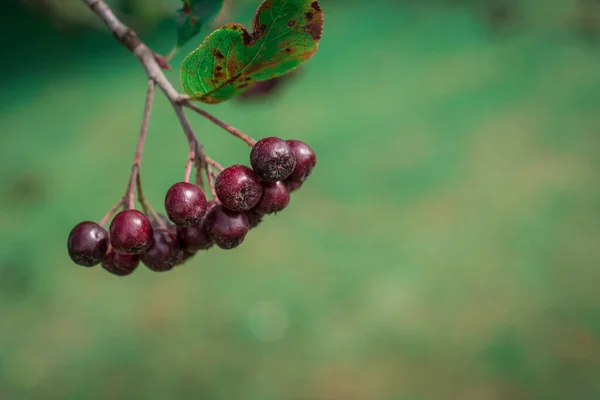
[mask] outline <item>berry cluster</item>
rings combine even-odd
[[[90,267],[101,264],[104,269],[116,275],[122,276],[131,274],[141,262],[153,271],[167,271],[193,257],[196,252],[208,249],[215,245],[222,249],[233,249],[242,243],[248,231],[259,224],[264,215],[281,212],[290,202],[290,193],[300,188],[316,164],[316,156],[312,149],[301,141],[269,137],[256,142],[251,150],[250,161],[252,168],[242,165],[232,165],[222,170],[215,180],[213,199],[208,201],[202,189],[188,182],[179,182],[170,187],[165,196],[166,217],[153,211],[144,213],[130,207],[115,215],[107,232],[101,225],[90,221],[81,222],[72,229],[68,239],[68,251],[71,258],[78,265]]]

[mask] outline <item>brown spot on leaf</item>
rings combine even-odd
[[[221,79],[225,78],[225,74],[223,72],[215,71],[214,73],[214,77],[217,79]]]
[[[305,26],[304,27],[304,31],[308,33],[313,40],[318,40],[321,38],[322,34],[322,26],[318,24],[309,24]]]
[[[181,11],[183,14],[187,15],[191,15],[192,12],[190,6],[186,3],[185,3]]]
[[[243,34],[243,41],[245,46],[252,46],[254,43],[253,37],[246,31],[244,31]]]
[[[192,17],[190,20],[190,24],[193,25],[194,25],[198,22],[198,18],[196,17]]]
[[[212,49],[212,52],[214,56],[217,60],[224,60],[225,58],[225,57],[221,51],[217,49]]]
[[[315,2],[312,2],[311,7],[317,11],[321,11],[321,9],[317,1],[313,1]]]
[[[227,70],[230,76],[233,76],[237,71],[238,67],[236,61],[236,59],[232,57],[232,58],[229,59],[227,63]]]
[[[222,66],[218,65],[217,67],[216,65],[216,70],[219,71],[223,70],[222,69]]]
[[[285,52],[289,54],[293,52],[293,49],[291,47],[287,47],[285,50]]]
[[[189,69],[188,74],[192,76],[195,75],[194,71],[192,70],[190,70]]]
[[[296,20],[289,20],[287,24],[289,28],[291,28],[295,26],[297,22]]]
[[[311,21],[313,17],[313,13],[309,11],[309,12],[306,13],[305,16],[306,17],[307,21]]]

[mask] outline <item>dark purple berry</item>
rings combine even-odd
[[[176,266],[185,264],[188,260],[192,258],[196,255],[196,251],[189,251],[185,250],[182,252],[182,256],[181,258],[176,264]]]
[[[248,218],[245,213],[233,211],[226,208],[221,205],[216,205],[206,216],[207,231],[215,242],[217,246],[223,249],[232,249],[238,246],[242,243],[249,228]]]
[[[296,161],[295,167],[289,176],[288,180],[299,182],[304,182],[311,173],[317,162],[315,153],[308,145],[303,142],[296,140],[288,140],[287,142],[294,154]]]
[[[246,211],[246,213],[249,225],[249,229],[252,229],[259,225],[262,220],[263,216],[263,215],[253,210]]]
[[[198,224],[188,227],[179,227],[177,230],[177,235],[181,246],[184,250],[189,251],[205,250],[213,246],[214,242],[206,230],[206,220],[202,219]]]
[[[215,188],[217,196],[222,205],[227,208],[234,211],[243,211],[248,210],[255,206],[260,199],[262,192],[262,188],[261,181],[251,169],[243,165],[232,165],[221,172],[217,178],[215,184]]]
[[[286,208],[290,200],[290,193],[286,186],[283,182],[279,181],[280,182],[263,182],[263,194],[260,200],[252,210],[260,214],[269,214],[279,212]]]
[[[109,239],[107,231],[99,225],[90,221],[78,223],[71,231],[68,238],[68,253],[73,262],[81,266],[91,267],[100,263],[107,251],[109,243]]]
[[[206,209],[207,213],[211,209],[216,205],[218,204],[213,200],[207,202],[207,211]]]
[[[273,137],[268,137],[262,139],[255,144],[251,150],[250,159],[253,170],[261,179],[272,182],[284,180],[291,174],[295,167],[296,163],[293,151],[288,143],[281,138]]]
[[[139,264],[140,259],[139,255],[127,254],[122,254],[117,252],[112,248],[110,248],[102,261],[102,267],[109,272],[116,275],[121,276],[129,275],[136,269]]]
[[[160,213],[155,213],[158,218],[158,219],[155,217],[153,213],[151,213],[147,216],[150,222],[153,229],[157,229],[159,228],[166,227],[169,229],[174,229],[175,225],[169,220],[169,218],[164,215]]]
[[[284,182],[290,193],[291,193],[301,188],[303,184],[303,182],[294,181],[287,179]]]
[[[171,221],[180,226],[190,226],[198,223],[205,214],[207,206],[206,198],[202,190],[197,186],[187,182],[180,182],[173,185],[167,192],[165,199],[165,209]]]
[[[133,209],[122,211],[115,216],[110,225],[110,243],[117,252],[127,254],[140,254],[149,248],[152,243],[153,230],[150,222],[146,216],[140,211]]]
[[[176,235],[171,230],[161,228],[154,230],[153,242],[150,248],[140,256],[142,263],[152,270],[157,272],[171,270],[183,257],[183,251],[179,246]]]

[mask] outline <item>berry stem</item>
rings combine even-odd
[[[138,141],[130,178],[127,192],[125,198],[127,209],[133,209],[134,207],[136,182],[138,181],[139,172],[143,150],[148,128],[151,111],[155,90],[155,81],[152,79],[148,79],[148,87],[144,111],[143,118]]]
[[[203,169],[204,169],[208,167],[203,158],[204,155],[201,151],[201,154],[197,154],[195,162],[196,166],[195,176],[195,180],[196,186],[200,187],[204,192],[205,190],[205,185],[203,177]]]
[[[214,178],[209,166],[205,164],[205,170],[207,178],[208,185],[210,190],[213,202],[218,203],[216,204],[220,203],[216,194],[214,182]]]
[[[191,172],[191,167],[190,160],[193,160],[199,157],[207,164],[212,166],[219,171],[225,169],[217,162],[205,154],[200,144],[195,135],[181,104],[173,102],[172,104],[181,124],[190,146],[190,157],[188,161]],[[189,180],[189,176],[186,169],[186,176]],[[192,159],[192,153],[194,156]]]
[[[136,185],[137,189],[138,199],[140,203],[145,214],[151,214],[154,219],[160,226],[162,228],[166,229],[167,227],[163,220],[153,208],[149,202],[145,197],[142,189],[140,172],[138,172],[136,180]]]
[[[220,172],[224,170],[224,168],[217,162],[206,155],[204,155],[204,161],[209,165],[213,167],[219,171]]]
[[[117,211],[124,205],[124,199],[120,199],[118,203],[114,205],[102,219],[99,223],[100,226],[104,226],[108,221],[108,220],[112,218]]]
[[[242,140],[251,147],[256,143],[256,140],[238,130],[236,127],[231,126],[215,117],[209,113],[200,108],[188,101],[184,101],[182,105],[194,111],[235,136]]]
[[[185,170],[184,181],[185,183],[189,182],[192,170],[193,165],[196,158],[195,150],[195,146],[190,146],[189,155]]]

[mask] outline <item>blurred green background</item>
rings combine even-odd
[[[600,3],[591,1],[360,1],[321,0],[327,21],[319,53],[273,96],[250,102],[234,101],[207,109],[255,138],[274,135],[306,141],[316,150],[319,162],[312,176],[283,213],[266,219],[237,250],[200,252],[192,262],[166,273],[154,273],[142,266],[130,277],[118,278],[100,269],[77,268],[69,261],[65,244],[70,228],[83,219],[99,220],[124,192],[141,119],[146,81],[140,65],[90,14],[79,0],[4,2],[0,16],[0,269],[0,399],[447,400],[591,400],[600,398],[600,51]],[[153,112],[142,170],[147,196],[159,206],[169,185],[182,179],[188,145],[168,103],[159,95]],[[174,15],[178,0],[112,2],[154,50],[166,54],[175,40]],[[248,163],[248,148],[200,116],[189,116],[208,153],[223,164]],[[222,18],[247,23],[259,1],[237,1]],[[180,89],[176,70],[167,74]],[[172,64],[179,66],[185,51]]]

